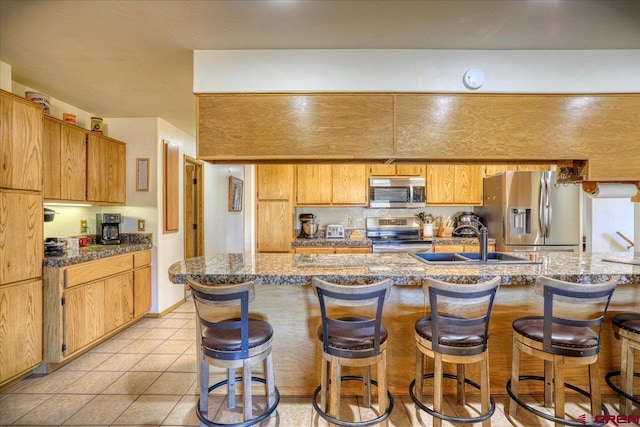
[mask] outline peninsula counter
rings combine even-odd
[[[501,276],[501,287],[496,298],[490,326],[490,365],[492,394],[505,394],[505,384],[510,375],[512,339],[511,322],[518,317],[528,315],[541,315],[543,298],[534,293],[535,278],[541,275],[574,282],[597,283],[619,275],[620,281],[612,300],[604,327],[600,360],[601,373],[619,369],[620,345],[612,334],[610,318],[620,311],[640,311],[640,266],[601,261],[610,256],[640,262],[640,253],[599,253],[539,252],[540,264],[481,265],[457,266],[428,265],[406,254],[332,254],[324,255],[241,253],[217,254],[189,259],[175,263],[169,269],[169,279],[176,284],[185,284],[187,274],[206,284],[237,283],[252,280],[256,283],[256,296],[251,306],[251,314],[266,318],[274,327],[273,351],[277,385],[283,395],[310,395],[318,384],[321,355],[316,336],[320,318],[317,300],[310,285],[312,276],[329,281],[357,285],[389,278],[396,284],[385,304],[383,322],[389,331],[388,356],[388,376],[391,393],[408,395],[408,386],[413,378],[415,361],[414,322],[426,312],[421,283],[428,277],[460,283],[472,283],[496,276]],[[588,387],[584,370],[577,368],[566,373],[567,381],[583,388]],[[540,374],[543,364],[526,358],[522,364],[522,374]],[[524,382],[522,393],[540,392],[533,383],[528,391]],[[469,369],[468,378],[477,379],[477,371]],[[603,394],[612,393],[602,378]]]

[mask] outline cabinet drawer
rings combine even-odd
[[[148,265],[151,263],[151,252],[152,251],[149,250],[145,251],[137,252],[133,254],[134,260],[134,268],[138,268],[143,266]]]
[[[65,287],[70,287],[89,282],[133,269],[133,254],[128,254],[105,258],[100,260],[69,267],[64,271],[64,279]]]

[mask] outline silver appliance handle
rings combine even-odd
[[[545,226],[546,222],[545,217],[545,187],[544,174],[541,174],[540,179],[538,195],[538,224],[541,236],[544,237],[545,235]]]
[[[545,237],[547,240],[550,236],[551,230],[552,212],[552,208],[550,192],[551,190],[550,173],[546,172],[542,172],[545,178]]]

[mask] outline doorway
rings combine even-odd
[[[185,259],[204,255],[204,243],[203,200],[204,189],[203,172],[203,162],[185,155],[184,160],[184,240],[184,257]]]

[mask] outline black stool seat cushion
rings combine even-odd
[[[612,319],[612,323],[616,326],[622,329],[638,334],[640,334],[640,313],[622,313],[615,315]]]
[[[205,349],[212,351],[221,351],[228,352],[241,351],[241,338],[239,329],[221,330],[214,330],[210,328],[204,328],[203,333],[202,344]],[[273,337],[273,329],[270,323],[262,320],[249,318],[249,348],[253,348],[266,343]],[[240,319],[230,319],[218,323],[237,321]]]
[[[365,350],[374,348],[374,327],[369,327],[353,329],[345,327],[333,326],[329,326],[329,346],[335,348],[347,350]],[[381,324],[380,333],[380,345],[387,341],[387,331]],[[346,317],[339,320],[354,321],[362,321],[369,319],[357,317]],[[317,332],[318,339],[323,342],[323,329],[321,325]]]
[[[468,347],[479,346],[486,342],[484,327],[482,324],[463,328],[458,327],[454,325],[448,325],[440,325],[439,330],[440,337],[439,344],[452,347]],[[431,317],[423,317],[416,322],[415,327],[415,331],[423,338],[433,341],[432,332],[432,326]]]
[[[557,347],[578,348],[592,348],[598,346],[598,334],[588,327],[582,327],[554,324],[552,326],[552,345]],[[539,342],[543,342],[543,317],[527,317],[516,319],[513,323],[513,327],[514,331],[528,338]]]

